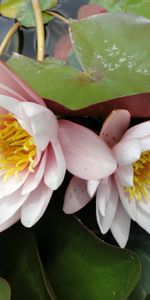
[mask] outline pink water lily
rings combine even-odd
[[[1,62],[0,63],[0,152],[0,231],[4,230],[20,219],[23,225],[29,227],[35,224],[43,214],[51,198],[53,191],[57,189],[63,181],[66,169],[66,165],[63,153],[58,138],[58,122],[55,115],[47,108],[43,100],[22,80],[12,71]]]
[[[144,122],[129,129],[128,128],[130,121],[130,115],[128,111],[124,110],[116,110],[111,113],[104,123],[100,133],[100,138],[104,140],[107,145],[111,148],[113,154],[116,159],[118,166],[113,175],[104,178],[100,180],[93,180],[87,181],[77,177],[73,177],[66,192],[64,204],[64,211],[67,213],[72,213],[80,209],[89,202],[96,192],[96,211],[97,221],[101,231],[104,234],[110,229],[117,242],[121,247],[125,247],[129,234],[131,219],[135,221],[150,234],[150,172],[150,121]]]

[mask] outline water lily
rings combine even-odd
[[[53,191],[59,187],[64,178],[66,167],[63,153],[58,138],[58,122],[55,115],[46,107],[44,101],[22,80],[0,61],[0,151],[0,231],[4,230],[20,219],[23,225],[29,227],[35,224],[43,214],[51,198]]]
[[[64,204],[64,211],[67,213],[72,213],[80,209],[89,202],[96,192],[96,211],[97,221],[101,231],[104,234],[110,229],[117,242],[121,247],[125,247],[129,234],[131,219],[136,222],[150,234],[150,181],[150,177],[149,173],[150,167],[150,121],[144,122],[128,129],[130,121],[130,113],[125,110],[116,110],[110,114],[104,123],[100,133],[100,136],[110,148],[117,162],[118,166],[115,172],[111,176],[107,176],[103,179],[86,181],[78,177],[73,177],[66,192]]]

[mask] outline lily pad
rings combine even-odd
[[[29,230],[23,228],[23,226],[14,226],[14,227],[0,234],[0,240],[1,249],[0,264],[0,272],[2,276],[6,278],[10,284],[12,291],[12,300],[28,300],[26,299],[35,300],[57,300],[51,287],[48,281],[45,276],[44,270],[41,263],[38,252],[35,240],[32,234]],[[1,300],[3,299],[0,297]]]
[[[149,0],[121,0],[117,1],[111,0],[90,0],[90,3],[93,4],[97,4],[106,8],[110,12],[121,12],[132,13],[136,15],[140,15],[146,17],[146,18],[150,18],[150,4]]]
[[[71,109],[75,110],[116,98],[132,95],[150,92],[150,62],[149,58],[150,52],[149,38],[150,34],[150,20],[126,14],[113,14],[105,13],[82,20],[78,21],[74,20],[70,21],[70,28],[73,45],[76,56],[84,72],[60,63],[54,63],[53,59],[49,58],[42,64],[25,57],[17,55],[12,56],[8,62],[9,65],[22,77],[44,98],[53,100]]]
[[[96,238],[76,217],[65,215],[62,211],[61,203],[62,201],[60,192],[55,192],[43,220],[38,223],[36,229],[36,235],[41,253],[44,253],[45,260],[44,265],[57,297],[62,300],[86,300],[88,299],[97,300],[101,299],[106,300],[125,300],[135,285],[139,277],[140,271],[140,266],[139,261],[135,253],[128,250],[122,250],[116,247],[111,246]]]
[[[0,279],[0,299],[3,300],[10,300],[11,295],[11,291],[10,287],[8,283],[5,279],[1,278]]]
[[[134,229],[132,229],[132,231],[128,245],[128,247],[134,250],[138,255],[140,259],[142,266],[141,271],[142,269],[140,280],[132,294],[130,295],[129,300],[146,300],[150,299],[150,281],[149,277],[150,263],[150,237],[148,233],[147,233],[142,229],[135,225]]]
[[[0,13],[4,16],[11,18],[16,18],[20,23],[22,25],[26,27],[36,26],[34,13],[31,0],[25,0],[27,1],[21,0],[3,0],[2,4],[0,4]],[[50,8],[53,8],[57,6],[58,2],[57,0],[39,0],[41,11],[44,11]],[[52,17],[43,13],[43,23],[45,23],[49,22],[52,18]]]

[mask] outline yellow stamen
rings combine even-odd
[[[134,180],[134,185],[131,187],[125,187],[125,191],[129,194],[129,197],[131,200],[134,199],[138,202],[140,202],[143,198],[147,203],[150,199],[149,191],[150,189],[150,151],[145,151],[147,152],[143,152],[139,160],[134,163],[133,162]]]
[[[4,174],[3,177],[5,182],[12,175],[18,176],[19,173],[27,168],[30,172],[34,172],[34,168],[37,151],[36,146],[33,139],[26,130],[24,130],[14,116],[10,114],[0,114],[0,172]]]

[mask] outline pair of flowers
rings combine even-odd
[[[43,100],[30,89],[19,77],[0,62],[0,124],[1,128],[0,137],[0,231],[5,230],[20,219],[23,225],[29,227],[35,224],[43,214],[48,205],[52,194],[61,184],[64,178],[66,169],[74,175],[66,191],[64,202],[64,212],[72,213],[80,209],[90,201],[96,193],[96,210],[97,220],[102,233],[106,233],[110,228],[115,238],[121,247],[125,246],[128,238],[131,218],[150,233],[149,211],[150,211],[149,199],[150,141],[150,122],[145,122],[127,130],[130,120],[130,113],[125,110],[113,111],[104,123],[99,136],[87,128],[65,120],[57,120],[55,116],[46,106]]]

